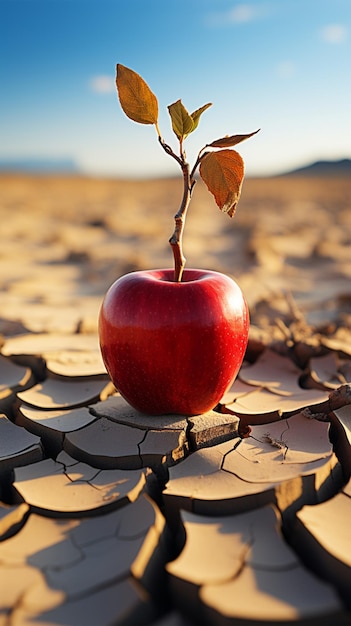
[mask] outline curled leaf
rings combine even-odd
[[[120,104],[125,114],[134,121],[143,124],[157,124],[158,118],[158,102],[156,97],[141,76],[132,70],[120,64],[117,64],[117,71],[116,82]]]
[[[192,114],[191,112],[191,117],[193,121],[193,127],[192,131],[196,129],[199,123],[200,118],[203,112],[209,108],[213,104],[211,103],[207,103],[193,112]]]
[[[235,150],[224,149],[217,152],[209,152],[205,153],[201,160],[199,172],[202,179],[205,183],[208,189],[213,195],[217,205],[221,211],[225,212],[232,218],[240,197],[242,184],[244,176],[244,163],[242,158]]]
[[[258,133],[260,129],[248,134],[238,134],[230,136],[226,136],[214,141],[207,145],[208,147],[219,148],[227,148],[232,147]]]
[[[183,139],[192,131],[194,127],[194,123],[192,118],[180,100],[179,100],[174,103],[168,106],[168,110],[171,117],[172,124],[172,128],[178,139]]]

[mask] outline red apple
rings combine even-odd
[[[231,278],[218,272],[186,268],[181,282],[174,282],[174,271],[169,269],[134,272],[121,277],[109,289],[102,304],[99,319],[99,333],[102,356],[108,372],[115,386],[128,403],[141,412],[154,415],[168,414],[197,415],[214,408],[237,376],[247,345],[249,326],[248,309],[240,288]]]

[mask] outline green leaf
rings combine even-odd
[[[172,124],[172,128],[178,139],[184,139],[193,129],[194,123],[192,118],[180,100],[168,106],[168,110],[171,118]]]
[[[240,197],[242,184],[244,176],[244,163],[242,157],[235,150],[221,150],[217,152],[208,152],[202,157],[200,165],[200,176],[205,183],[208,189],[213,195],[217,205],[221,211],[225,212],[232,218]]]
[[[153,124],[157,125],[158,119],[158,102],[156,97],[141,76],[132,70],[120,64],[117,64],[117,70],[116,83],[120,104],[125,114],[134,121],[143,124]]]
[[[200,118],[203,112],[209,108],[211,105],[212,107],[212,103],[206,103],[208,104],[204,105],[196,110],[191,114],[191,117],[194,123],[192,131],[196,129],[199,123]]]
[[[251,133],[246,134],[227,136],[214,141],[207,145],[207,147],[222,148],[228,148],[233,146],[249,138],[258,133],[260,129],[259,129]]]

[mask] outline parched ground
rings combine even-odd
[[[162,180],[126,181],[77,177],[1,176],[0,182],[1,253],[0,258],[0,286],[3,296],[0,318],[14,320],[19,318],[32,330],[47,330],[64,326],[72,327],[80,321],[93,326],[102,296],[110,284],[122,274],[138,269],[172,266],[172,255],[167,241],[173,230],[173,216],[178,207],[182,192],[180,179]],[[184,250],[188,266],[219,270],[236,278],[243,290],[250,306],[253,323],[262,324],[267,310],[282,315],[286,309],[286,297],[291,295],[311,323],[348,322],[351,309],[350,295],[351,259],[351,181],[347,178],[278,178],[246,179],[237,212],[232,220],[218,210],[213,199],[200,180],[196,185],[184,235]]]
[[[114,624],[172,626],[332,625],[351,623],[351,291],[351,179],[288,177],[246,180],[235,219],[222,215],[201,181],[197,183],[183,241],[188,266],[218,270],[234,277],[242,288],[250,307],[251,327],[248,350],[237,380],[215,409],[202,416],[144,416],[128,406],[108,378],[100,356],[97,337],[97,316],[104,293],[114,280],[128,271],[173,265],[168,241],[182,192],[180,179],[136,181],[71,177],[1,175],[0,180],[0,626],[110,626]]]

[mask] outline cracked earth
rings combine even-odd
[[[1,210],[28,207],[25,227],[8,211],[3,222],[6,236],[0,260],[0,280],[4,296],[0,322],[0,626],[111,626],[115,624],[164,626],[221,625],[334,625],[351,623],[351,337],[349,327],[349,255],[346,232],[349,225],[349,185],[332,197],[336,210],[328,214],[318,185],[311,200],[287,193],[276,201],[273,192],[280,183],[265,182],[265,219],[239,219],[234,263],[238,263],[244,291],[248,290],[252,321],[248,350],[237,380],[214,409],[203,416],[145,416],[130,408],[110,382],[100,357],[96,329],[96,315],[103,291],[118,273],[162,264],[162,250],[144,245],[128,210],[124,222],[105,210],[114,193],[138,212],[146,204],[172,202],[174,181],[151,185],[115,184],[67,181],[9,180],[1,192]],[[228,245],[228,232],[219,231],[215,218],[200,229],[190,225],[192,248],[206,266],[229,273],[233,260]],[[295,230],[284,233],[275,208],[286,207],[285,219],[294,203]],[[262,200],[253,181],[247,188],[247,211]],[[211,258],[200,243],[217,231]],[[304,220],[308,220],[305,246],[295,249]],[[289,281],[297,299],[279,290]],[[94,203],[105,211],[105,222],[94,213]],[[81,207],[84,196],[87,207],[84,217],[72,208]],[[325,273],[325,282],[316,279],[319,263]],[[153,232],[165,226],[156,220],[149,228]],[[323,219],[312,221],[313,205]],[[304,262],[304,275],[296,289]]]
[[[348,383],[337,386],[340,371],[348,373],[349,357],[329,353],[315,358],[302,370],[287,354],[283,355],[268,346],[261,347],[254,360],[244,362],[237,380],[215,410],[201,416],[146,416],[131,408],[112,386],[100,361],[96,335],[72,335],[73,350],[56,351],[57,336],[33,335],[42,353],[32,354],[32,335],[21,335],[4,340],[0,364],[4,382],[0,402],[0,474],[1,478],[0,563],[2,578],[0,593],[0,622],[7,626],[18,624],[152,624],[159,625],[267,623],[348,624],[351,618],[351,536],[346,521],[351,513],[350,463],[351,417]],[[55,371],[64,362],[64,373]],[[82,373],[89,361],[89,373]]]

